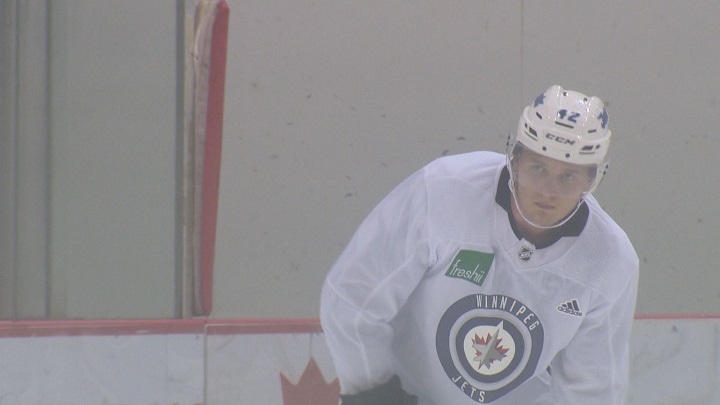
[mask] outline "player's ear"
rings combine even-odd
[[[597,176],[598,176],[598,171],[597,167],[593,166],[589,166],[588,169],[588,178],[587,176],[588,182],[587,187],[588,189],[592,186],[595,181]]]
[[[510,164],[509,171],[510,169],[513,173],[517,173],[518,167],[520,161],[523,157],[523,152],[522,154],[523,148],[519,146],[514,148],[512,152],[512,157],[510,160]]]

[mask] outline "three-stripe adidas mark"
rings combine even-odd
[[[582,316],[582,313],[579,307],[577,299],[572,299],[572,300],[562,303],[558,305],[557,310],[561,312],[576,316]]]

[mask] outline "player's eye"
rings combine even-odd
[[[564,172],[558,175],[558,177],[561,182],[568,183],[576,181],[578,177],[575,173],[569,172]]]
[[[539,175],[543,175],[547,173],[547,169],[542,165],[538,164],[532,164],[530,167],[531,170],[534,174]]]

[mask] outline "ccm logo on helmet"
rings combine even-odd
[[[573,145],[574,145],[575,141],[570,139],[569,139],[559,136],[554,135],[550,133],[546,133],[545,136],[546,138],[562,144]]]

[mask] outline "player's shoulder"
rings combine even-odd
[[[633,246],[627,234],[617,222],[604,210],[593,196],[589,196],[586,200],[591,214],[586,229],[583,233],[593,236],[592,240],[607,246],[609,248],[614,248],[609,251],[615,251],[626,254],[620,256],[621,259],[626,259],[632,261],[637,259]]]
[[[470,181],[476,181],[486,177],[494,178],[497,172],[499,167],[505,164],[505,156],[496,152],[486,151],[476,151],[467,153],[446,156],[436,159],[425,166],[424,170],[427,178],[432,179],[446,178],[450,177]]]
[[[574,254],[579,262],[592,263],[592,269],[584,274],[587,283],[594,285],[601,290],[603,294],[613,294],[618,283],[623,284],[637,278],[637,274],[639,270],[639,260],[635,250],[626,232],[603,210],[595,199],[591,197],[586,200],[590,211],[590,216],[585,228],[576,243]]]

